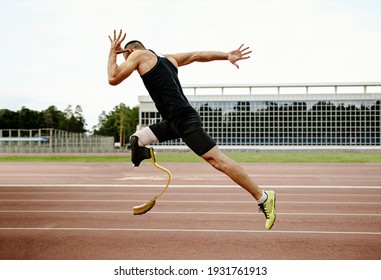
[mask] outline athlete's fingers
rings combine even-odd
[[[127,52],[132,52],[128,49],[123,49],[118,51],[115,53],[119,54]]]
[[[124,35],[120,41],[120,43],[123,42],[126,36],[126,33],[124,33]]]

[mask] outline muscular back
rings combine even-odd
[[[137,70],[138,72],[141,76],[145,74],[151,70],[157,63],[157,57],[152,51],[148,50],[135,50],[131,55],[131,56],[136,55],[138,56],[139,66],[138,64]],[[171,62],[176,68],[178,67],[177,62],[173,56],[171,55],[166,55],[167,59],[171,61]]]
[[[141,77],[145,86],[154,102],[156,107],[163,119],[172,119],[179,115],[185,108],[191,107],[186,97],[183,92],[181,84],[178,78],[178,68],[176,67],[176,63],[173,63],[173,57],[171,60],[166,56],[157,56],[153,51],[149,51],[151,54],[148,54],[146,52],[142,52],[139,54],[141,62],[137,68],[138,72],[141,73]],[[151,53],[154,57],[152,60]]]

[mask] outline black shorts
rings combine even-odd
[[[216,146],[216,143],[207,132],[203,129],[201,119],[199,115],[196,110],[191,107],[182,110],[181,114],[175,118],[168,120],[164,120],[158,123],[149,126],[152,131],[160,142],[181,138],[188,147],[198,155],[201,156],[207,152],[215,146]]]

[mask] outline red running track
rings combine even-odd
[[[166,181],[166,174],[154,169],[149,161],[134,169],[127,163],[0,163],[0,259],[18,260],[23,259],[97,259],[154,260],[237,259],[342,260],[381,259],[381,164],[242,164],[254,180],[265,188],[273,188],[277,194],[277,220],[271,232],[264,229],[264,215],[257,212],[257,207],[250,195],[240,188],[233,185],[230,179],[203,163],[163,163],[173,174],[173,181],[169,189],[150,212],[141,216],[132,216],[131,207],[146,202],[161,191]]]

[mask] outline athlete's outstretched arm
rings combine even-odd
[[[172,58],[175,60],[178,67],[186,65],[195,62],[206,62],[218,60],[228,60],[234,65],[239,68],[237,61],[250,58],[249,54],[251,53],[248,47],[243,48],[243,43],[238,49],[228,52],[228,53],[216,51],[208,51],[194,52],[182,53],[167,55],[168,58]]]

